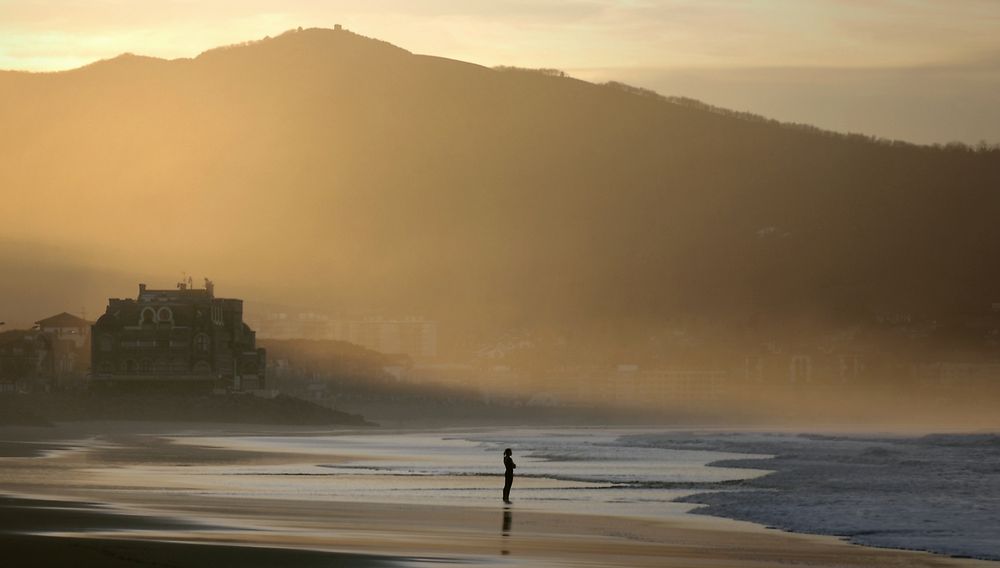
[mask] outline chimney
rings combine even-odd
[[[139,291],[140,295],[146,291],[146,284],[144,283],[140,283],[139,286]]]

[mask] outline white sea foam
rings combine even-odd
[[[774,469],[774,473],[745,482],[736,490],[688,496],[681,500],[707,506],[699,512],[760,523],[791,531],[843,536],[856,543],[895,548],[923,550],[945,554],[1000,560],[1000,437],[993,435],[940,435],[920,437],[845,437],[775,434],[689,434],[670,433],[637,435],[624,438],[624,443],[653,448],[679,448],[777,455],[774,459],[726,460],[718,465]]]

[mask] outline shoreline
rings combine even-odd
[[[677,501],[699,506],[690,514],[748,521],[791,533],[835,536],[859,545],[890,549],[927,551],[946,556],[1000,562],[1000,549],[995,538],[998,525],[994,512],[1000,505],[1000,479],[991,474],[1000,466],[1000,436],[992,433],[961,433],[921,435],[854,435],[779,434],[755,435],[743,432],[722,434],[657,434],[632,437],[640,446],[745,453],[747,457],[714,461],[708,466],[754,470],[771,470],[767,475],[743,480],[734,491],[701,492],[681,497]],[[768,454],[764,459],[752,454]]]
[[[672,522],[572,514],[520,512],[503,509],[346,503],[306,505],[301,502],[279,504],[242,499],[237,508],[225,500],[191,499],[181,503],[170,497],[165,501],[144,499],[142,508],[120,504],[128,513],[100,509],[94,519],[105,521],[88,526],[77,519],[69,531],[64,525],[74,506],[53,508],[52,501],[30,500],[35,509],[51,516],[47,526],[35,525],[31,534],[13,534],[0,530],[0,543],[31,552],[34,559],[47,559],[42,565],[52,565],[82,550],[103,562],[108,555],[122,563],[91,563],[95,566],[136,566],[166,553],[177,560],[166,565],[200,567],[219,566],[218,562],[238,561],[240,566],[303,566],[405,566],[430,564],[479,565],[492,563],[499,557],[516,566],[539,566],[557,562],[566,566],[660,566],[674,562],[729,568],[749,566],[859,567],[904,565],[916,568],[993,567],[993,562],[952,558],[929,553],[876,548],[850,544],[829,536],[792,534],[737,521]],[[218,527],[184,523],[186,515],[217,513]],[[342,520],[321,523],[322,533],[318,535],[316,505]],[[262,523],[273,523],[277,518],[285,530],[262,532]],[[0,520],[12,510],[0,499]],[[289,515],[299,517],[305,517],[289,525]],[[15,511],[21,523],[25,507]],[[532,534],[523,534],[522,527],[530,527]]]
[[[2,452],[19,433],[0,427],[0,473],[4,478],[4,493],[99,504],[98,512],[111,515],[125,526],[102,527],[82,522],[65,530],[37,530],[51,536],[11,535],[0,520],[0,540],[20,551],[53,555],[53,565],[69,550],[90,547],[88,555],[110,550],[128,558],[151,558],[176,553],[180,567],[220,565],[215,554],[238,556],[249,551],[267,550],[273,565],[320,566],[317,554],[335,554],[324,561],[339,566],[412,565],[451,563],[477,565],[499,561],[520,567],[560,563],[566,566],[660,566],[671,561],[716,567],[779,566],[791,561],[809,567],[911,566],[933,568],[953,566],[1000,566],[995,562],[961,559],[927,553],[854,545],[832,536],[789,533],[746,522],[690,514],[676,520],[543,511],[503,507],[327,501],[201,495],[176,488],[158,487],[154,479],[145,487],[122,487],[93,476],[93,468],[155,462],[175,464],[256,464],[277,458],[285,460],[309,459],[305,456],[211,449],[165,442],[169,437],[227,433],[317,433],[311,428],[264,428],[257,425],[147,425],[143,428],[95,434],[108,425],[63,428],[61,434],[77,433],[73,442],[52,431],[27,442],[36,444],[30,452]],[[44,508],[54,516],[49,526],[72,519],[74,513]],[[0,519],[12,513],[7,501],[0,498]],[[71,484],[57,481],[68,472],[77,472]],[[123,562],[106,566],[134,566]],[[190,548],[211,545],[213,549]]]

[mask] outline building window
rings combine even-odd
[[[169,308],[165,307],[161,307],[157,312],[157,321],[161,323],[172,323],[172,312]]]
[[[121,366],[123,371],[129,373],[134,373],[137,369],[136,362],[130,359],[124,361]]]
[[[194,345],[195,351],[201,353],[205,353],[209,352],[210,348],[210,339],[205,333],[200,333],[195,336],[194,341]]]
[[[804,382],[811,382],[811,359],[807,356],[794,356],[791,361],[790,374],[791,383]]]
[[[113,350],[114,342],[113,337],[109,335],[101,335],[99,342],[99,347],[101,351],[108,352]]]
[[[211,368],[208,362],[204,361],[198,361],[194,366],[194,373],[201,375],[206,375],[211,373]]]
[[[152,367],[150,360],[146,359],[140,361],[139,368],[140,372],[150,372]]]
[[[102,373],[113,373],[114,369],[114,364],[110,361],[105,361],[101,363],[100,369]]]
[[[155,323],[155,310],[152,308],[146,308],[142,310],[140,320],[140,325],[151,324]]]

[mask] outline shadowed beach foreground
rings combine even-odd
[[[317,567],[377,567],[394,565],[387,559],[366,555],[272,548],[199,544],[141,539],[104,538],[84,535],[91,531],[180,530],[193,528],[180,522],[148,516],[118,515],[102,510],[98,505],[80,502],[0,497],[0,548],[7,559],[17,566],[74,566],[80,568],[110,568],[144,566],[237,566],[251,568],[280,566]]]
[[[476,506],[409,503],[336,501],[309,494],[293,499],[264,498],[238,491],[239,476],[234,476],[232,494],[205,491],[192,483],[198,476],[170,478],[165,472],[212,466],[266,467],[276,464],[315,464],[315,455],[226,450],[174,442],[178,436],[218,433],[192,430],[183,433],[127,432],[128,427],[119,425],[120,433],[57,430],[0,429],[0,481],[6,496],[0,499],[0,546],[16,566],[304,566],[478,565],[492,563],[516,566],[708,566],[712,567],[797,566],[912,566],[916,567],[993,566],[997,563],[948,558],[924,553],[867,548],[824,537],[787,534],[746,523],[686,515],[665,519],[592,514],[571,514],[519,508],[517,502],[508,508],[491,498]],[[319,483],[338,483],[338,477],[327,477]]]

